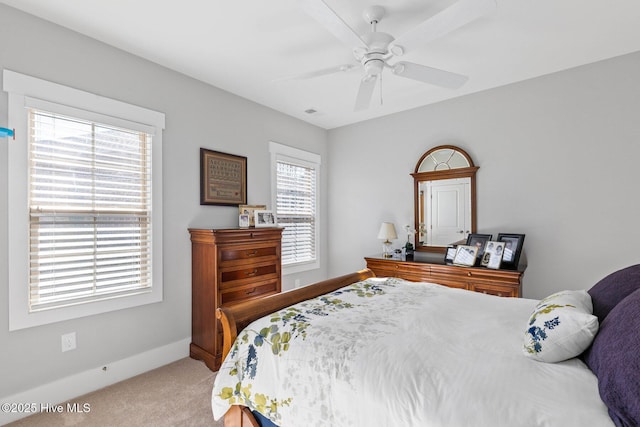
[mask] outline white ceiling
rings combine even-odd
[[[170,1],[144,0],[0,0],[0,2],[68,28],[261,104],[327,129],[381,116],[640,50],[640,0],[497,0],[496,11],[406,54],[401,59],[470,76],[469,81],[459,90],[445,89],[398,77],[385,69],[381,93],[377,88],[369,110],[353,112],[355,98],[362,75],[359,69],[312,79],[275,81],[281,78],[354,61],[350,50],[317,22],[303,12],[294,0],[192,0]],[[362,35],[370,29],[361,16],[367,6],[378,4],[387,10],[377,29],[398,37],[435,13],[453,4],[455,0],[324,0],[345,22]],[[309,107],[319,111],[311,115],[304,113]]]

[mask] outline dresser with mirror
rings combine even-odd
[[[476,203],[476,173],[479,169],[465,150],[452,145],[440,145],[429,150],[420,157],[412,174],[414,180],[415,252],[412,258],[375,256],[365,258],[366,266],[379,277],[397,277],[412,281],[423,281],[505,297],[522,297],[522,278],[527,265],[522,264],[513,269],[491,269],[483,267],[463,267],[446,263],[444,255],[448,246],[454,244],[464,243],[469,235],[476,232],[477,226]]]

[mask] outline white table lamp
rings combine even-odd
[[[392,253],[391,246],[392,242],[389,240],[393,240],[397,239],[397,235],[394,224],[389,222],[383,222],[381,226],[377,237],[384,240],[383,245],[383,257],[388,258],[392,258]]]

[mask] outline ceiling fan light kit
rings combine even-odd
[[[460,0],[449,7],[427,19],[397,39],[387,33],[377,31],[377,26],[385,15],[385,8],[376,5],[365,8],[362,17],[371,27],[371,32],[361,36],[357,33],[323,0],[299,0],[298,2],[304,11],[322,25],[343,43],[351,48],[355,59],[359,62],[365,73],[361,80],[354,109],[356,111],[368,108],[378,79],[385,67],[391,69],[394,75],[450,89],[456,89],[465,84],[469,77],[463,75],[404,61],[391,64],[387,61],[410,52],[411,46],[426,43],[442,36],[486,14],[495,8],[495,0]],[[346,71],[356,67],[351,63],[314,72],[306,73],[299,77],[306,78]]]

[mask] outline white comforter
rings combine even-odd
[[[216,378],[212,395],[213,416],[218,420],[232,404],[244,404],[260,412],[281,427],[319,426],[486,427],[542,426],[557,427],[614,426],[598,394],[597,379],[581,361],[576,359],[554,364],[535,362],[522,354],[523,337],[528,318],[537,300],[501,298],[429,284],[375,278],[349,286],[326,296],[303,302],[253,323],[241,333]]]

